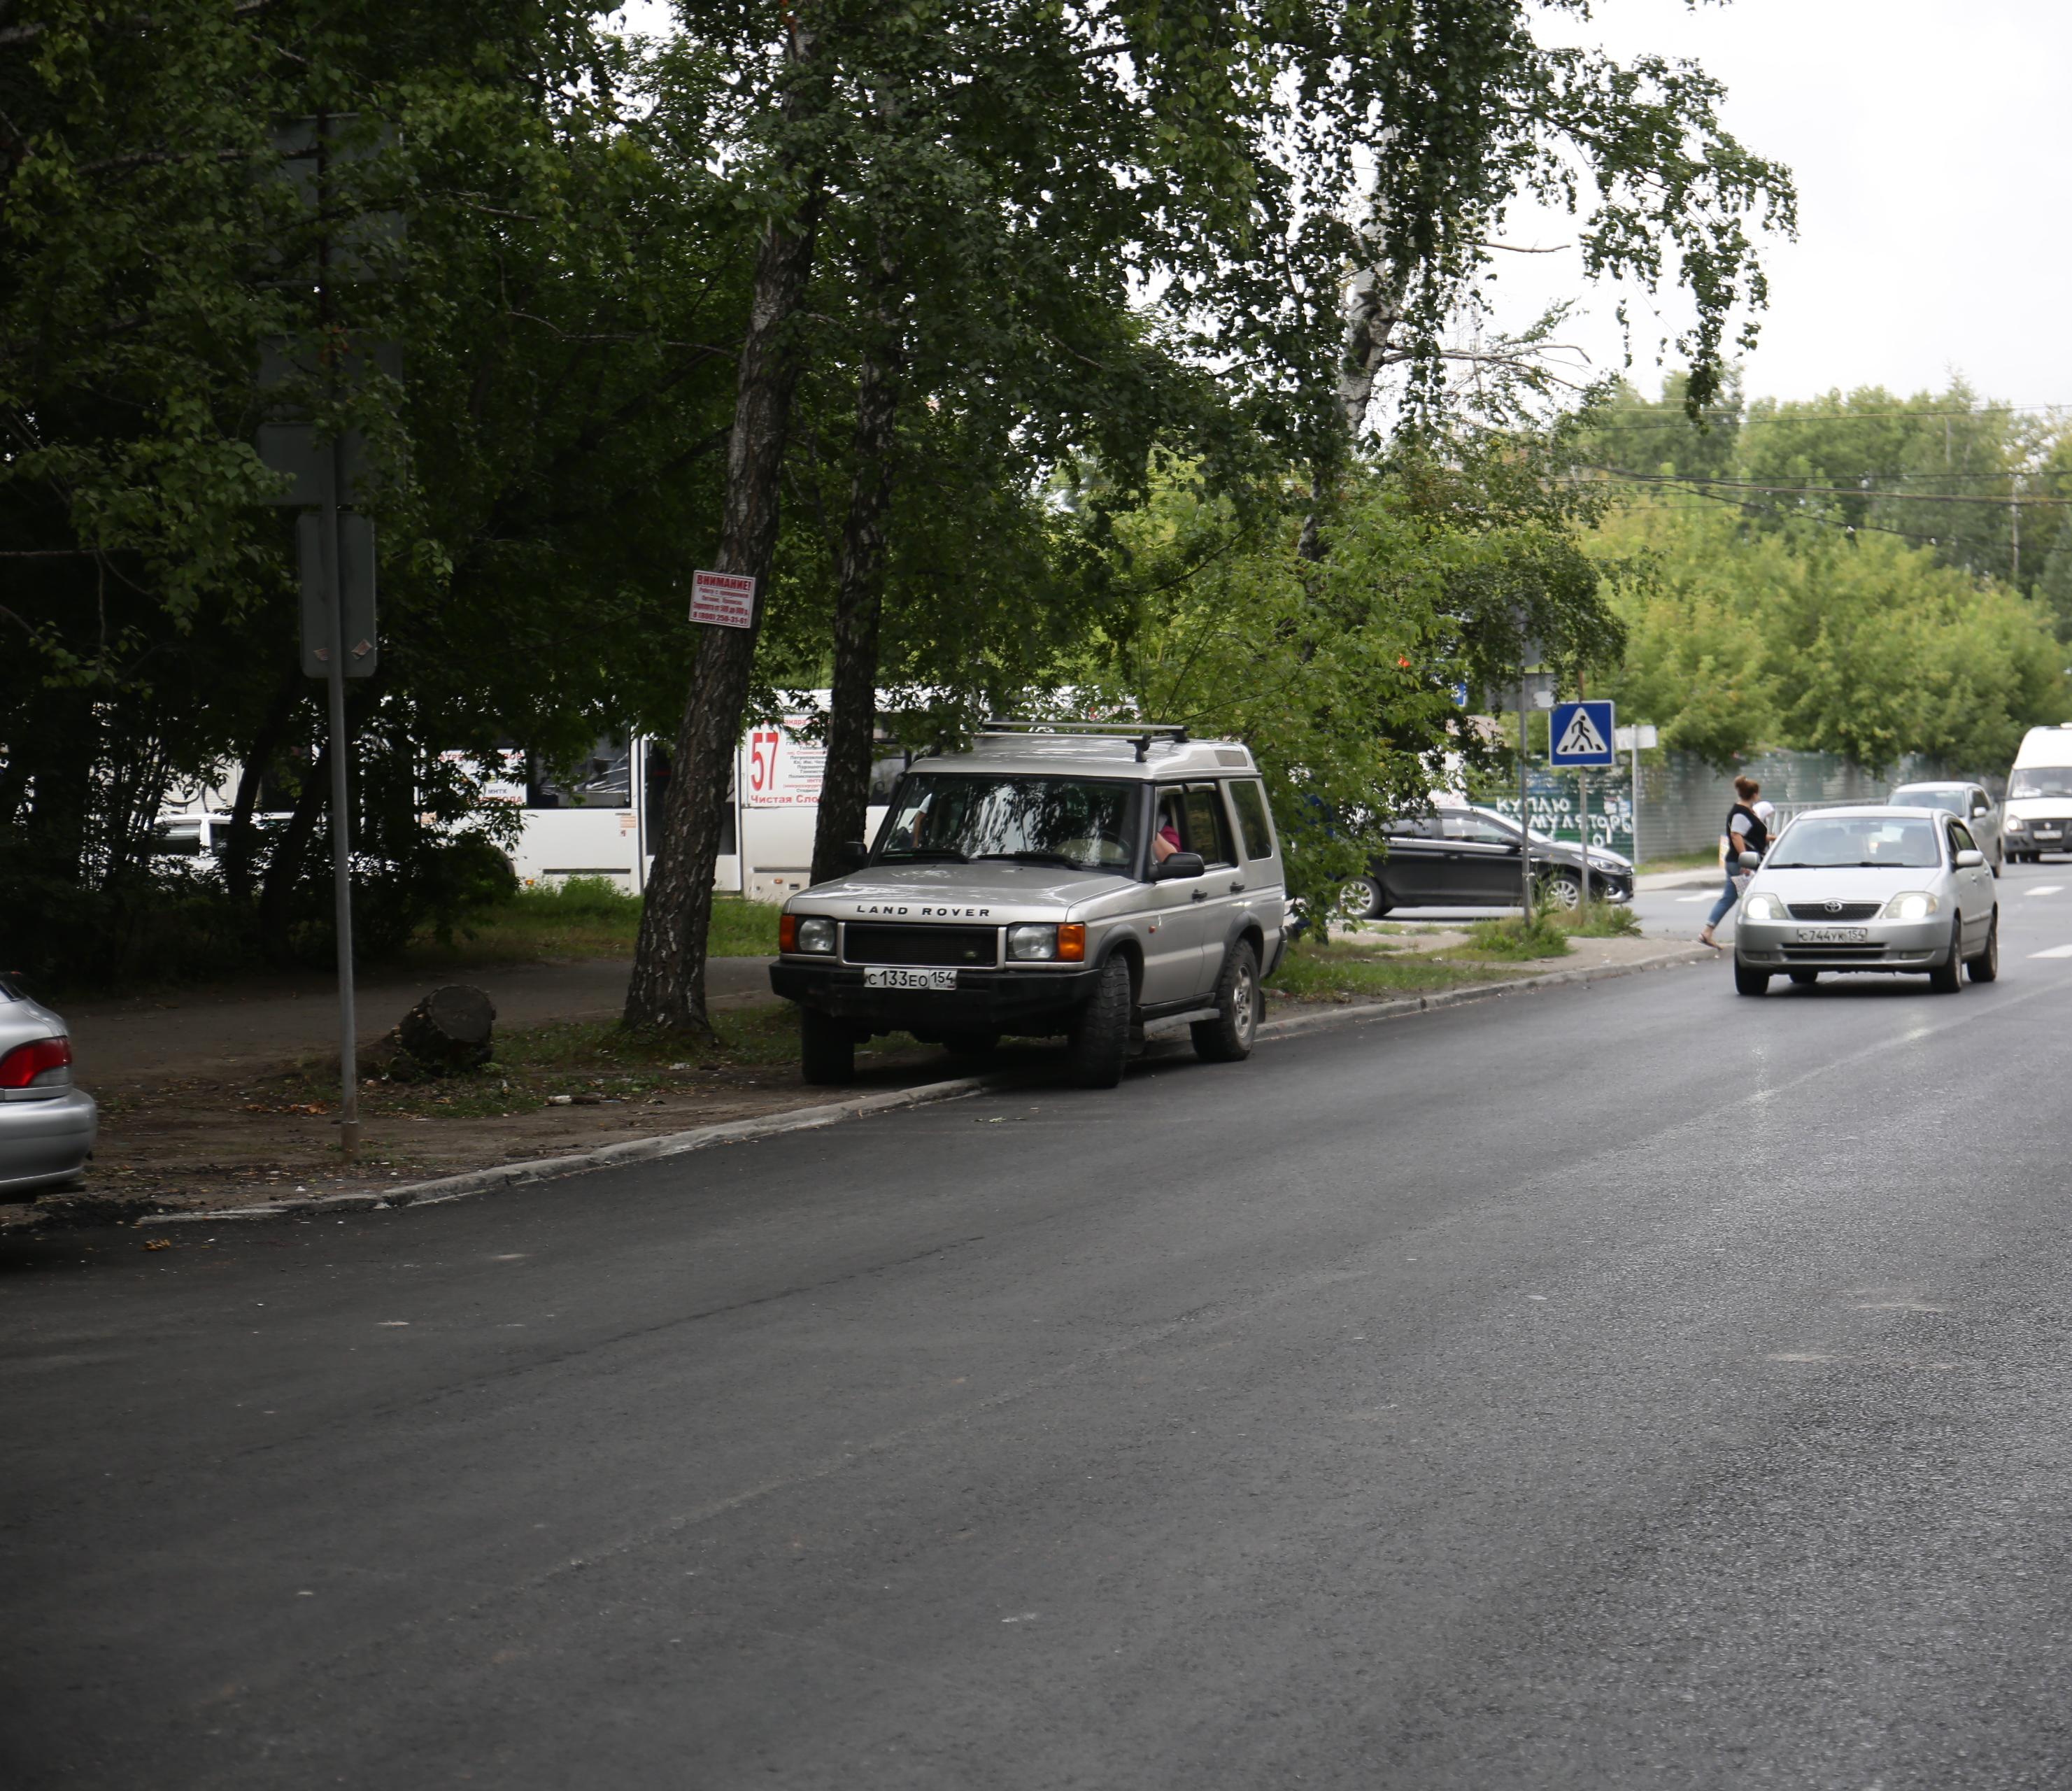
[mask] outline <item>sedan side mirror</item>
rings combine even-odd
[[[1741,868],[1745,871],[1752,871],[1760,867],[1762,862],[1761,855],[1751,850],[1744,851],[1738,855],[1738,863]]]
[[[1173,853],[1156,867],[1155,875],[1160,880],[1199,876],[1206,874],[1206,863],[1200,854],[1183,850]]]
[[[1984,853],[1976,850],[1961,850],[1955,854],[1955,867],[1959,869],[1972,869],[1983,867],[1986,862]]]

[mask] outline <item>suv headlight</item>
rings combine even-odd
[[[1009,927],[1006,935],[1006,957],[1009,961],[1082,961],[1085,954],[1085,926],[1079,923],[1022,924]]]
[[[1746,899],[1744,907],[1745,918],[1754,921],[1773,921],[1783,918],[1782,905],[1778,898],[1768,893],[1752,895]]]
[[[2006,830],[2017,831],[2025,830],[2025,821],[2020,814],[2008,813],[2004,816],[2004,825]]]
[[[1906,921],[1923,920],[1935,913],[1939,907],[1938,897],[1925,891],[1898,893],[1889,901],[1881,913],[1881,918]]]
[[[832,954],[836,949],[836,924],[832,919],[822,916],[805,916],[798,918],[796,927],[794,949],[803,953]]]

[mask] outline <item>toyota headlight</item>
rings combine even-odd
[[[809,916],[797,920],[795,949],[800,953],[829,954],[834,953],[836,943],[835,923],[831,918]]]
[[[1777,896],[1765,893],[1749,896],[1745,901],[1744,912],[1746,919],[1755,921],[1770,921],[1783,918],[1782,905]]]
[[[1939,902],[1935,894],[1922,891],[1910,891],[1893,896],[1882,912],[1881,918],[1906,921],[1916,921],[1926,919],[1938,911]]]

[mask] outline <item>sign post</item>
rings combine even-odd
[[[1630,796],[1633,854],[1637,865],[1639,858],[1639,823],[1642,785],[1640,755],[1642,749],[1653,749],[1659,744],[1659,731],[1655,724],[1634,724],[1616,728],[1614,743],[1617,748],[1631,753],[1631,777]]]
[[[1610,766],[1614,763],[1614,709],[1611,701],[1580,701],[1556,705],[1552,712],[1550,730],[1550,763],[1556,768],[1565,765],[1577,767],[1581,796],[1580,811],[1582,863],[1580,876],[1580,913],[1587,922],[1590,875],[1588,766]]]

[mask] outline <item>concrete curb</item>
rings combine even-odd
[[[145,1216],[131,1222],[137,1227],[232,1222],[314,1213],[384,1210],[450,1202],[530,1183],[565,1178],[586,1171],[669,1157],[709,1148],[812,1130],[869,1115],[924,1105],[1011,1085],[1005,1076],[972,1076],[761,1117],[623,1142],[582,1152],[512,1163],[388,1188],[280,1201],[240,1208]],[[1327,1027],[1360,1024],[1548,987],[1585,985],[1643,971],[1701,961],[1714,955],[1700,947],[1684,947],[1627,963],[1585,967],[1474,985],[1394,1000],[1336,1007],[1262,1023],[1256,1036],[1264,1041]],[[1176,1037],[1153,1039],[1149,1054],[1163,1056],[1182,1048]]]

